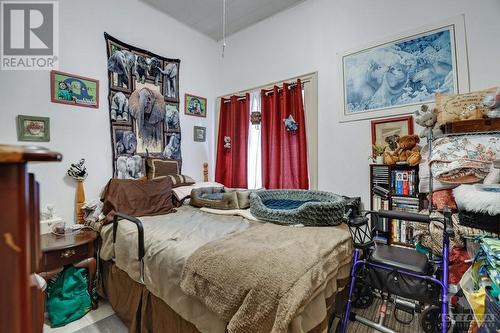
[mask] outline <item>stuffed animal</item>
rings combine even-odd
[[[391,151],[391,146],[387,147],[384,153],[384,163],[388,165],[394,165],[399,162],[405,162],[412,166],[419,164],[421,160],[420,148],[418,145],[420,139],[418,135],[404,135],[406,136],[399,137],[397,141],[397,149]]]
[[[429,131],[432,130],[433,138],[438,138],[444,136],[444,134],[441,129],[437,122],[438,110],[435,108],[431,111],[428,106],[424,104],[420,109],[414,112],[415,116],[415,122],[424,128],[419,134],[420,138],[428,137]]]

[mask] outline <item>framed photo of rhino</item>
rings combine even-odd
[[[156,156],[181,160],[181,144],[179,108],[179,70],[180,60],[167,58],[122,42],[106,33],[104,33],[107,47],[107,66],[109,81],[109,116],[115,177],[126,178],[138,178],[143,173],[144,157],[149,156]]]

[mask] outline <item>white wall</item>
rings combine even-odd
[[[31,165],[30,170],[35,172],[41,184],[41,201],[42,207],[50,203],[55,205],[59,215],[71,224],[74,219],[75,183],[65,175],[69,164],[85,157],[89,175],[85,183],[87,199],[95,198],[112,174],[111,148],[108,109],[108,91],[106,57],[106,45],[103,35],[104,31],[125,42],[167,57],[181,59],[180,76],[181,110],[183,110],[183,97],[185,92],[207,97],[209,106],[207,119],[181,115],[183,163],[185,173],[197,179],[202,179],[202,163],[212,155],[208,143],[193,143],[193,125],[206,126],[213,122],[213,104],[215,93],[214,77],[218,74],[219,55],[217,43],[137,0],[88,0],[84,1],[59,1],[60,47],[60,70],[98,79],[100,83],[100,109],[76,107],[50,103],[50,80],[48,71],[0,71],[0,143],[21,144],[17,140],[15,118],[17,114],[48,116],[51,122],[51,141],[42,145],[63,153],[63,163]]]
[[[370,120],[339,124],[337,63],[336,54],[362,45],[464,13],[465,15],[469,56],[470,84],[472,90],[486,88],[500,84],[500,68],[499,64],[500,46],[497,42],[500,29],[500,0],[471,0],[428,0],[412,1],[390,0],[379,1],[365,0],[309,0],[228,38],[222,66],[222,74],[215,94],[219,96],[318,70],[319,154],[319,188],[348,195],[361,195],[366,205],[369,199],[368,158],[371,143]]]

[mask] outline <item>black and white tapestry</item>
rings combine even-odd
[[[109,113],[113,158],[113,165],[114,177],[125,179],[136,179],[146,175],[145,166],[145,160],[146,156],[168,159],[181,160],[181,134],[179,110],[179,76],[180,60],[166,58],[145,50],[140,49],[122,42],[104,32],[107,46],[107,62],[109,85]]]

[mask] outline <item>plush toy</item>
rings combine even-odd
[[[418,135],[404,135],[406,136],[399,137],[397,141],[397,148],[393,151],[389,145],[384,153],[384,163],[388,165],[394,165],[399,162],[405,162],[412,166],[417,165],[421,161],[420,148],[418,145],[420,139]]]
[[[224,136],[224,148],[227,149],[231,149],[231,138],[228,136]]]
[[[428,137],[429,131],[433,130],[432,131],[434,138],[438,138],[443,136],[444,134],[441,129],[437,122],[438,110],[435,108],[431,111],[428,106],[424,104],[420,109],[414,112],[415,116],[415,122],[424,128],[419,134],[420,138]]]

